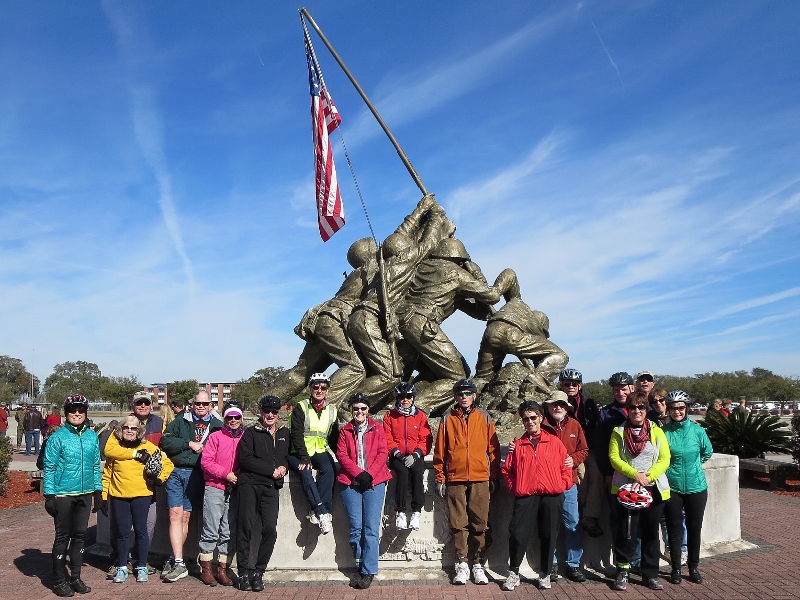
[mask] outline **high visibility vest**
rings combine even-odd
[[[336,407],[329,404],[325,406],[319,415],[311,406],[308,399],[300,400],[300,405],[304,415],[304,439],[308,455],[312,456],[318,453],[327,451],[328,445],[328,436],[331,429],[337,418],[337,411]]]

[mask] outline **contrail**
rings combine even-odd
[[[593,20],[592,25],[600,43],[607,56],[610,63],[616,72],[621,83],[625,88],[625,85],[618,67],[604,43],[602,38]]]

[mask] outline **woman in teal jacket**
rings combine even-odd
[[[44,456],[43,483],[43,493],[46,499],[45,510],[54,518],[55,536],[52,553],[54,592],[57,596],[64,597],[88,593],[91,589],[80,579],[85,537],[94,494],[97,504],[102,489],[99,442],[97,435],[87,424],[88,401],[82,395],[71,395],[64,403],[65,424],[49,438]],[[69,553],[71,574],[69,578],[65,561]]]
[[[674,584],[680,584],[682,579],[680,566],[683,513],[686,521],[689,579],[695,583],[702,583],[703,579],[698,570],[702,526],[707,497],[707,485],[705,476],[701,465],[712,456],[713,450],[711,443],[704,429],[687,418],[687,409],[690,402],[689,396],[681,390],[674,390],[667,395],[667,406],[671,422],[663,428],[670,447],[671,457],[670,465],[666,473],[671,489],[671,497],[665,508],[672,570],[670,580]]]

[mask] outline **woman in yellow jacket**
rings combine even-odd
[[[132,415],[120,420],[105,446],[106,463],[102,476],[103,489],[102,493],[103,501],[102,512],[107,515],[110,501],[115,517],[115,531],[111,532],[118,558],[118,566],[114,583],[124,583],[128,577],[127,563],[130,529],[133,524],[138,551],[138,560],[136,568],[136,581],[140,583],[148,581],[147,561],[149,546],[147,527],[147,518],[154,491],[154,486],[163,484],[173,470],[173,464],[153,443],[144,439],[145,429],[136,416]]]

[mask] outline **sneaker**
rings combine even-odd
[[[409,523],[409,528],[417,532],[420,528],[421,513],[417,511],[418,512],[412,512]]]
[[[332,518],[330,513],[324,513],[318,517],[319,521],[319,525],[322,533],[327,534],[332,531]]]
[[[373,581],[374,577],[374,574],[362,574],[360,579],[358,581],[354,586],[355,589],[368,589]]]
[[[188,569],[185,563],[181,562],[182,563],[176,563],[171,571],[166,575],[162,577],[165,582],[172,583],[177,581],[188,576]]]
[[[472,579],[476,585],[487,585],[489,581],[484,568],[482,564],[478,563],[475,563],[472,568]]]
[[[72,590],[76,593],[81,594],[86,594],[91,592],[91,588],[84,583],[80,578],[70,581],[70,586]]]
[[[470,577],[470,572],[469,565],[465,562],[461,562],[457,564],[455,571],[455,575],[452,581],[453,585],[466,585]]]
[[[174,569],[174,562],[169,558],[163,565],[160,577],[163,581],[169,573]]]
[[[106,579],[110,581],[111,580],[115,577],[117,569],[116,565],[112,564],[108,569],[106,573]]]
[[[539,589],[551,589],[551,581],[550,576],[546,573],[539,573],[538,585]]]
[[[510,572],[506,579],[501,586],[502,591],[513,591],[516,587],[520,585],[520,578],[518,574],[514,572]]]
[[[306,519],[307,518],[311,524],[315,525],[319,525],[320,523],[319,519],[314,511],[313,510],[307,515]]]
[[[628,570],[619,570],[616,577],[613,587],[615,590],[624,591],[627,589],[628,581]]]
[[[136,583],[145,583],[149,581],[149,574],[148,569],[145,565],[144,567],[136,567]]]
[[[407,517],[405,513],[398,511],[396,515],[396,519],[395,526],[397,530],[403,530],[408,529]]]
[[[557,582],[559,578],[558,569],[558,565],[557,563],[553,563],[551,569],[550,576],[550,581],[553,582]]]
[[[129,575],[127,567],[118,567],[115,576],[113,580],[114,583],[123,583],[127,581]]]
[[[567,566],[565,573],[565,577],[570,580],[574,582],[581,583],[586,581],[586,577],[581,571],[579,567],[575,567]]]
[[[649,578],[642,581],[649,589],[659,591],[664,589],[663,584],[656,578]]]
[[[62,597],[73,597],[75,593],[72,589],[69,582],[65,581],[59,584],[58,584],[53,587],[53,591],[57,596]]]

